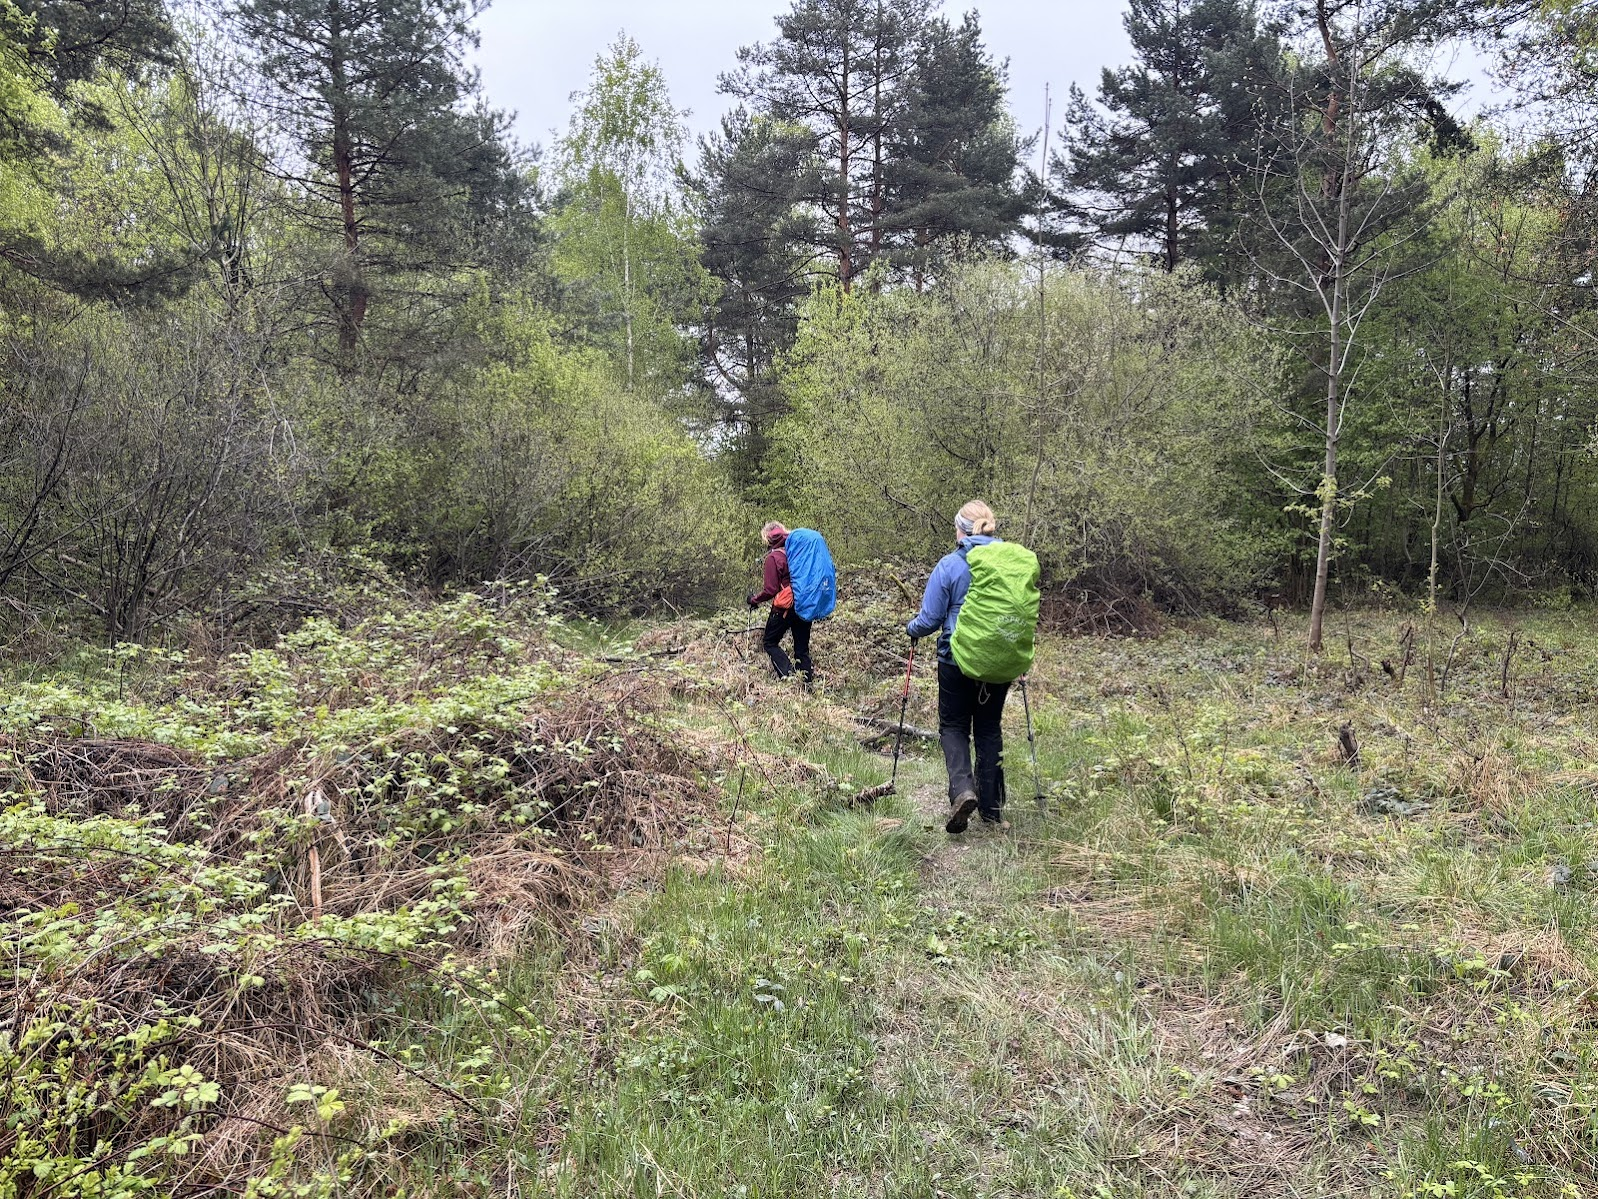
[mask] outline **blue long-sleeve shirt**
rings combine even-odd
[[[917,638],[939,631],[937,655],[941,661],[953,662],[950,641],[971,582],[971,574],[965,555],[969,548],[998,542],[999,538],[983,535],[972,535],[961,539],[958,549],[943,557],[934,569],[927,585],[920,611],[906,626],[907,635]]]

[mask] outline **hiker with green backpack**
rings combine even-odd
[[[1039,606],[1039,566],[1034,554],[1020,545],[999,540],[994,513],[984,501],[971,500],[955,516],[956,550],[939,561],[927,584],[921,609],[905,628],[912,641],[937,632],[939,732],[949,778],[948,791],[951,813],[945,827],[951,835],[965,832],[972,812],[979,811],[984,828],[1005,830],[1002,716],[1009,686],[1031,668]]]

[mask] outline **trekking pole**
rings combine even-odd
[[[915,639],[912,638],[907,663],[906,672],[902,687],[901,704],[901,714],[896,734],[891,778],[888,783],[863,790],[856,797],[854,803],[859,804],[870,802],[896,793],[896,783],[897,771],[901,753],[915,652]]]
[[[1045,811],[1047,806],[1041,787],[1041,779],[1039,771],[1033,723],[1031,716],[1026,676],[1020,680],[1020,685],[1026,722],[1027,735],[1034,774],[1035,790],[1035,803],[1040,812]]]
[[[891,791],[896,788],[896,778],[903,738],[915,651],[915,640],[912,638],[907,659],[907,669],[902,689],[901,708],[901,715],[897,732],[892,770],[889,786]]]

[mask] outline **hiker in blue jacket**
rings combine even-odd
[[[767,548],[762,570],[762,589],[746,597],[749,608],[754,609],[769,601],[772,605],[763,634],[763,646],[779,679],[786,679],[792,675],[794,666],[781,644],[783,637],[791,632],[795,659],[808,688],[813,682],[813,667],[810,654],[812,623],[799,617],[794,610],[793,591],[786,550],[788,531],[780,522],[770,521],[761,529],[761,537]]]
[[[972,812],[979,809],[984,827],[1000,831],[1009,827],[1003,818],[1004,784],[1002,765],[1002,711],[1010,685],[985,683],[966,677],[954,660],[950,642],[972,579],[965,553],[972,547],[997,542],[995,518],[987,503],[974,499],[962,507],[954,519],[957,548],[939,561],[928,582],[920,610],[905,629],[913,640],[937,632],[939,734],[949,779],[948,790],[951,812],[945,831],[954,834],[965,832]],[[975,745],[976,770],[972,766],[972,741]]]

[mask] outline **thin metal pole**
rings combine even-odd
[[[896,737],[891,779],[890,780],[890,794],[896,786],[897,769],[899,763],[905,724],[915,652],[915,642],[912,638],[907,663],[907,668],[902,690],[901,714]]]
[[[1041,787],[1041,777],[1039,771],[1034,730],[1030,709],[1027,680],[1024,676],[1020,681],[1020,685],[1026,721],[1027,737],[1029,744],[1035,784],[1035,804],[1040,811],[1046,810],[1046,802]]]

